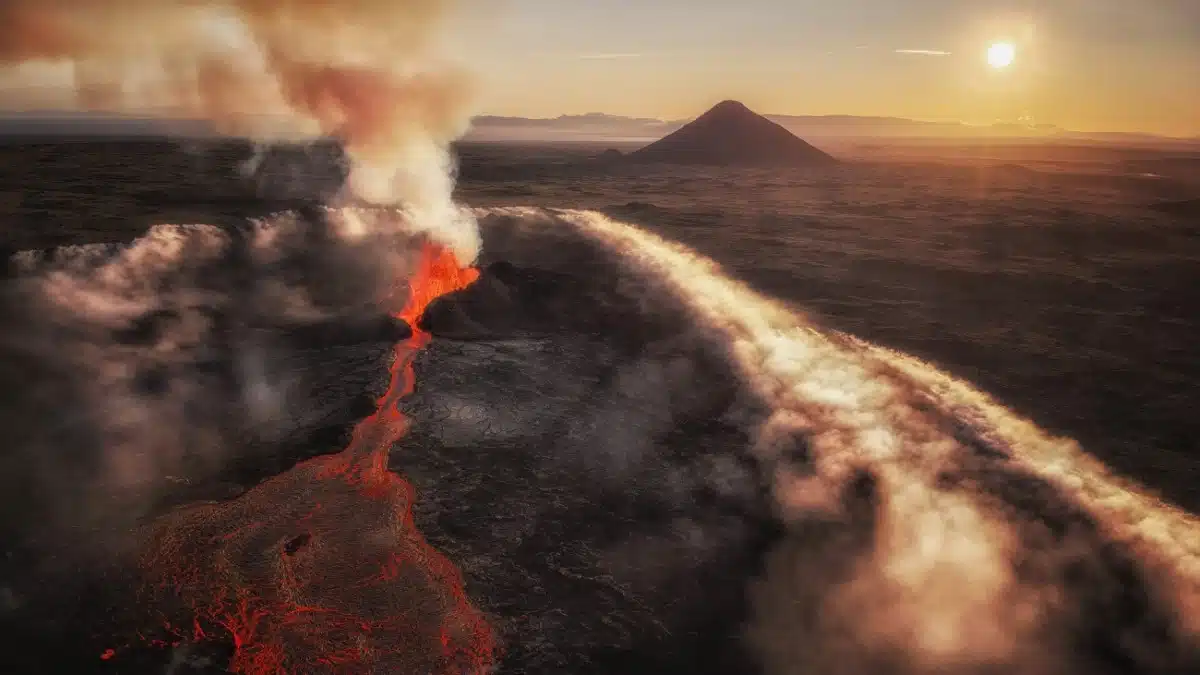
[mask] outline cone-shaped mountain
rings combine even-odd
[[[783,127],[752,111],[740,102],[727,100],[718,104],[693,121],[667,136],[629,155],[630,161],[693,164],[743,166],[821,166],[837,163],[836,159],[796,136]]]

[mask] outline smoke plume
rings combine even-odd
[[[0,60],[8,65],[59,64],[72,72],[74,106],[84,110],[208,120],[218,131],[256,138],[333,136],[342,142],[353,165],[347,186],[351,197],[369,203],[404,207],[408,221],[454,248],[460,260],[472,261],[477,253],[478,236],[473,217],[452,202],[454,168],[448,145],[469,126],[469,77],[442,52],[438,38],[453,9],[454,0],[121,0],[99,3],[88,0],[13,0],[0,5]]]
[[[393,234],[403,228],[402,219],[386,212],[344,209],[306,215],[283,213],[235,232],[212,226],[158,225],[129,246],[102,245],[62,248],[47,255],[29,251],[16,257],[21,276],[7,283],[0,298],[0,315],[17,327],[0,338],[1,378],[15,387],[0,419],[14,434],[0,463],[3,488],[27,513],[0,518],[0,528],[15,540],[42,539],[52,547],[121,543],[118,534],[153,508],[163,496],[241,468],[241,464],[265,461],[327,429],[333,434],[357,415],[358,397],[371,394],[381,358],[409,330],[387,316],[404,306],[403,286],[418,250],[412,237]],[[354,241],[335,233],[348,230],[368,232]]]

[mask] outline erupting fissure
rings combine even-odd
[[[473,283],[479,271],[461,267],[451,251],[427,243],[409,283],[411,291],[405,308],[396,315],[413,327],[413,337],[395,346],[389,384],[374,413],[355,425],[349,445],[339,453],[307,460],[229,502],[188,507],[162,517],[147,532],[142,560],[149,582],[146,590],[171,617],[191,613],[190,626],[182,630],[177,621],[167,624],[177,643],[205,639],[215,627],[229,633],[236,649],[229,670],[246,675],[307,673],[476,673],[486,671],[495,661],[494,635],[482,614],[466,597],[459,569],[426,542],[412,520],[413,487],[387,468],[389,451],[408,425],[396,404],[414,387],[413,356],[430,338],[416,327],[416,320],[433,299]]]

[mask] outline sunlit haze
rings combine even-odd
[[[1086,131],[1139,131],[1188,136],[1200,135],[1200,3],[1195,0],[840,0],[745,0],[729,3],[700,0],[611,0],[601,3],[578,0],[511,0],[480,48],[485,54],[485,111],[493,114],[538,117],[594,112],[668,119],[690,118],[719,99],[737,98],[756,110],[776,114],[842,114],[894,116],[979,123],[1031,121]],[[990,44],[1011,43],[1017,57],[1007,68],[990,67],[985,56]]]
[[[668,120],[689,119],[721,99],[735,99],[764,114],[881,116],[977,124],[1053,125],[1079,131],[1145,132],[1175,136],[1200,135],[1200,0],[742,0],[734,3],[711,0],[508,0],[502,3],[461,0],[453,49],[476,73],[476,113],[541,118],[594,112]],[[61,106],[74,78],[69,66],[36,61],[0,68],[0,108],[43,109]]]

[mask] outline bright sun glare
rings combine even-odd
[[[1012,43],[1004,42],[998,42],[991,44],[987,51],[987,61],[990,66],[997,69],[1002,69],[1012,64],[1015,59],[1016,51]]]

